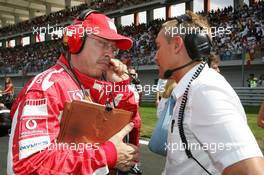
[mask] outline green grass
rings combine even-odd
[[[157,120],[156,115],[156,109],[154,104],[142,104],[140,108],[140,110],[142,121],[141,133],[141,137],[146,138],[150,138],[150,137],[155,126]],[[261,128],[257,126],[256,121],[259,107],[245,107],[245,110],[247,114],[248,122],[249,126],[251,129],[262,151],[264,151],[264,129]]]
[[[261,128],[257,126],[256,121],[257,120],[259,107],[245,107],[245,108],[247,115],[248,122],[249,126],[251,129],[259,145],[262,150],[263,152],[264,150],[264,129]]]
[[[153,129],[155,126],[157,120],[156,113],[156,108],[154,107],[140,107],[140,111],[142,120],[141,135],[141,137],[145,137],[150,138],[150,137],[152,133]]]

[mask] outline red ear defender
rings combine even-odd
[[[78,54],[83,46],[85,39],[85,31],[82,26],[83,25],[80,24],[76,25],[71,25],[66,28],[65,36],[64,41],[68,47],[70,53],[74,54]]]
[[[81,13],[73,22],[73,24],[67,27],[66,28],[64,35],[64,41],[65,49],[67,49],[70,54],[78,54],[82,49],[84,45],[85,41],[88,36],[88,34],[92,34],[99,37],[109,40],[111,40],[116,41],[116,45],[119,49],[126,50],[131,48],[133,44],[133,41],[129,38],[121,35],[117,33],[116,27],[109,17],[106,16],[97,11],[91,9],[87,9],[82,12]]]
[[[78,16],[76,20],[74,20],[73,24],[67,27],[66,28],[66,29],[63,40],[64,44],[68,47],[68,51],[72,54],[78,54],[82,49],[84,45],[84,42],[86,38],[86,29],[83,27],[82,22],[92,13],[100,13],[95,10],[91,9],[86,9]]]

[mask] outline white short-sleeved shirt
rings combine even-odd
[[[263,157],[258,145],[251,131],[248,126],[245,112],[237,95],[231,86],[227,82],[224,77],[206,65],[200,75],[192,83],[189,92],[184,114],[184,131],[190,148],[193,155],[211,174],[220,175],[225,168],[237,162],[248,158],[257,157]],[[176,121],[173,127],[170,125],[168,133],[168,149],[165,168],[163,174],[166,175],[206,175],[207,173],[192,159],[188,159],[186,155],[180,138],[178,124],[177,122],[180,104],[181,104],[183,94],[190,80],[198,66],[198,65],[193,68],[184,76],[173,90],[172,95],[176,100],[176,104],[174,108],[174,113],[172,118]]]

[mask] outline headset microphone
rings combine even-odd
[[[197,61],[198,60],[194,60],[190,61],[190,62],[179,67],[173,69],[169,69],[164,72],[164,79],[167,79],[171,77],[171,76],[174,72],[186,67],[191,64]]]
[[[189,56],[189,57],[193,60],[188,63],[181,66],[173,69],[169,69],[164,72],[164,78],[167,79],[172,76],[173,73],[191,64],[196,61],[201,61],[205,58],[207,58],[210,54],[211,49],[212,45],[211,41],[208,35],[204,33],[193,31],[195,32],[186,33],[184,39],[184,43],[186,47],[187,52]],[[191,17],[190,17],[187,15],[183,15],[179,17],[178,16],[177,20],[179,24],[184,22],[185,21],[192,21]],[[201,27],[200,27],[200,28],[204,29]]]

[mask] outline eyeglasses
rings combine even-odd
[[[98,44],[100,48],[101,48],[108,51],[111,50],[109,51],[113,52],[114,57],[115,56],[118,55],[119,50],[120,49],[116,48],[116,46],[106,41],[104,41],[100,39],[93,37],[90,35],[88,37],[95,40],[95,42],[96,40]]]
[[[136,77],[136,74],[132,73],[130,73],[131,76]]]

